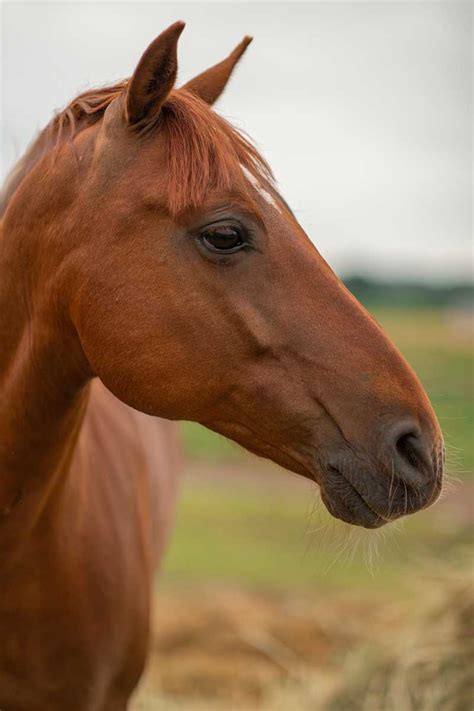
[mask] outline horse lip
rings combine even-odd
[[[373,509],[364,497],[348,479],[340,469],[329,463],[327,468],[329,472],[336,475],[342,479],[351,497],[348,501],[346,496],[342,497],[332,489],[322,484],[321,489],[322,498],[329,512],[336,517],[340,518],[348,523],[362,526],[366,528],[377,528],[383,526],[391,520]]]

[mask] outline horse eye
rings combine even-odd
[[[232,253],[240,250],[245,244],[241,231],[238,227],[229,225],[225,226],[221,225],[205,231],[201,233],[201,238],[202,242],[207,249],[215,253]]]

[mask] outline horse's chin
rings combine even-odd
[[[324,483],[320,484],[321,497],[327,509],[331,515],[347,523],[369,529],[380,528],[390,521],[383,517],[373,510],[367,502],[353,486],[342,475],[339,479],[337,486],[329,486]]]

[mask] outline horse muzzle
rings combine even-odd
[[[370,528],[376,528],[406,515],[414,513],[431,505],[438,497],[441,491],[444,465],[444,447],[441,437],[432,440],[415,427],[403,425],[393,428],[389,433],[388,439],[377,457],[356,453],[347,446],[330,455],[320,471],[320,482],[321,496],[329,512],[334,516],[352,524]]]

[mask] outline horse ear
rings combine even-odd
[[[222,93],[237,63],[252,40],[252,37],[246,36],[227,58],[200,74],[183,86],[183,88],[191,92],[199,97],[207,103],[212,105]]]
[[[126,99],[126,116],[130,126],[157,117],[160,109],[174,85],[177,73],[177,41],[186,24],[180,21],[170,26],[164,31],[151,43],[142,56],[128,85]]]

